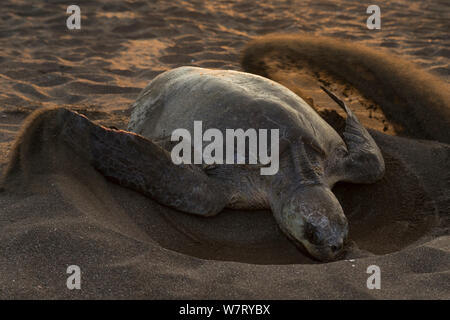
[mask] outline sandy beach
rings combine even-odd
[[[169,209],[138,193],[110,182],[72,150],[56,147],[43,136],[29,137],[31,147],[22,153],[14,172],[6,176],[0,190],[0,299],[7,299],[412,299],[450,299],[450,103],[448,79],[450,67],[449,6],[448,1],[376,1],[381,9],[381,30],[369,30],[366,26],[366,5],[356,1],[254,1],[222,0],[204,1],[79,0],[75,2],[81,9],[81,30],[67,30],[67,2],[55,0],[32,4],[24,0],[4,0],[0,7],[0,171],[6,169],[16,139],[27,116],[44,107],[65,107],[83,114],[98,125],[126,129],[133,103],[141,90],[159,73],[184,65],[252,72],[269,78],[286,86],[314,107],[341,134],[344,114],[319,87],[324,86],[342,96],[378,143],[386,162],[386,173],[382,181],[369,185],[339,183],[334,190],[350,223],[350,249],[343,259],[330,263],[320,263],[299,251],[278,228],[270,212],[225,210],[216,217],[202,218]],[[82,290],[67,290],[68,265],[79,265],[82,271]],[[367,266],[379,265],[382,276],[381,290],[367,289]],[[352,64],[359,59],[367,68]]]

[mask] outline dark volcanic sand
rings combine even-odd
[[[450,152],[448,144],[404,138],[411,136],[390,110],[363,95],[359,89],[324,71],[315,75],[315,68],[286,67],[286,61],[280,60],[283,65],[276,65],[268,75],[311,101],[328,120],[338,127],[342,121],[332,110],[339,110],[318,90],[319,84],[326,85],[345,98],[371,132],[383,151],[386,163],[386,176],[375,185],[338,184],[334,189],[350,222],[350,242],[345,260],[320,265],[298,251],[277,228],[270,212],[242,212],[227,210],[216,217],[205,219],[170,210],[141,195],[109,182],[69,150],[36,136],[29,142],[34,146],[21,163],[22,171],[9,177],[0,196],[0,298],[260,298],[264,299],[371,298],[450,298],[450,238],[449,234],[450,180]],[[263,4],[253,1],[174,1],[152,4],[147,1],[79,1],[83,16],[81,31],[68,31],[65,26],[67,2],[54,1],[30,5],[28,1],[2,1],[0,15],[0,166],[4,167],[13,143],[25,118],[31,111],[47,106],[65,106],[85,114],[97,123],[125,128],[130,112],[129,107],[141,89],[158,73],[183,64],[240,70],[240,52],[251,38],[271,32],[297,32],[342,38],[377,49],[383,47],[440,78],[435,88],[448,88],[448,5],[446,1],[377,1],[382,11],[382,31],[369,31],[365,26],[365,6],[357,1],[274,1]],[[82,269],[82,291],[66,289],[66,268],[74,263]],[[382,271],[381,290],[368,290],[366,268],[377,264]],[[445,116],[450,105],[444,104],[436,112]]]

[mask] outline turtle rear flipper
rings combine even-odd
[[[346,143],[348,152],[342,157],[341,168],[342,181],[357,183],[372,183],[380,179],[384,175],[385,167],[384,160],[380,150],[368,131],[364,128],[349,107],[344,102],[331,92],[325,88],[321,87],[347,114],[346,125],[344,133],[344,142]]]
[[[205,216],[210,216],[216,214],[222,210],[228,202],[227,189],[217,180],[210,178],[198,167],[186,164],[176,165],[172,162],[170,153],[154,142],[139,135],[130,132],[103,127],[95,124],[82,115],[63,108],[54,108],[36,111],[29,119],[15,145],[12,158],[9,167],[14,167],[14,163],[20,163],[20,158],[27,157],[30,150],[29,145],[34,145],[29,141],[36,141],[42,137],[50,137],[58,150],[64,151],[68,149],[87,161],[98,171],[107,178],[124,186],[139,192],[164,205],[189,213]]]

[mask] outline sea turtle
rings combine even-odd
[[[335,260],[341,252],[348,232],[348,223],[340,204],[331,190],[335,182],[373,183],[384,175],[384,160],[378,147],[370,135],[347,106],[332,93],[324,89],[345,111],[347,115],[344,139],[302,99],[284,86],[263,77],[247,73],[228,70],[216,70],[193,67],[180,67],[163,73],[154,78],[140,94],[134,104],[127,131],[117,130],[96,125],[83,116],[63,108],[55,109],[41,113],[40,117],[46,117],[45,126],[52,127],[52,132],[79,154],[87,158],[100,173],[124,186],[138,191],[165,205],[187,213],[203,216],[213,216],[226,207],[244,209],[267,208],[271,210],[280,228],[295,244],[305,248],[314,257],[322,261]],[[279,171],[273,175],[260,175],[259,165],[245,164],[220,164],[216,165],[194,164],[174,164],[170,152],[171,141],[166,138],[176,129],[184,128],[191,132],[195,120],[201,120],[205,129],[213,127],[222,131],[229,128],[279,129]]]

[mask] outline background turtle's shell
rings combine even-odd
[[[173,130],[180,128],[184,128],[190,131],[193,136],[193,122],[200,119],[203,123],[203,132],[209,128],[216,128],[222,131],[225,137],[225,129],[279,129],[280,139],[280,153],[287,144],[301,138],[326,151],[343,142],[337,133],[302,99],[285,87],[271,80],[255,75],[242,72],[226,70],[216,70],[193,67],[181,67],[166,72],[158,76],[142,91],[135,104],[127,129],[152,139],[170,136]]]

